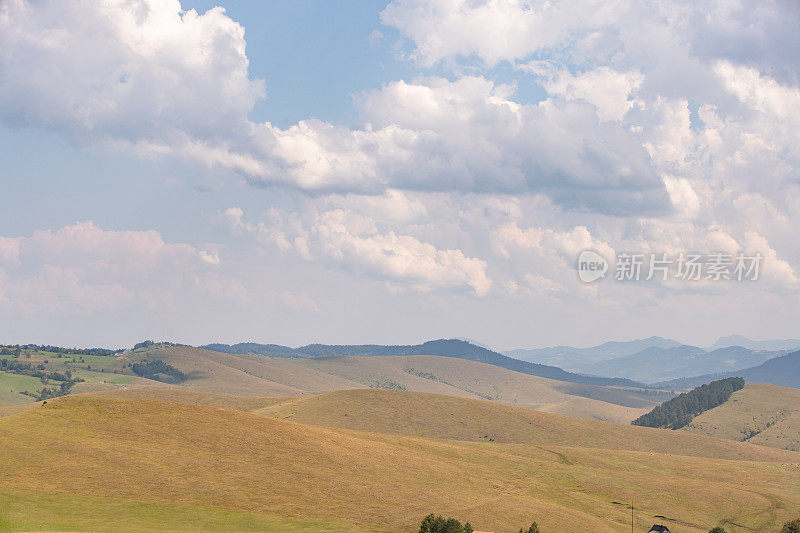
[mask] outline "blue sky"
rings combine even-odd
[[[408,343],[437,337],[472,337],[499,348],[573,344],[662,335],[701,345],[735,332],[757,338],[792,337],[800,308],[800,252],[794,234],[799,204],[800,79],[796,58],[798,8],[792,3],[665,2],[656,4],[588,2],[397,0],[390,2],[187,2],[148,0],[93,6],[70,2],[17,0],[4,4],[0,30],[0,192],[6,201],[0,213],[0,342],[125,346],[147,337],[185,342]],[[760,279],[747,283],[652,281],[626,284],[612,279],[615,256],[621,252],[760,254],[764,259]],[[574,268],[583,249],[598,251],[612,263],[608,279],[581,284]]]

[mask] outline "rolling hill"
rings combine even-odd
[[[743,390],[738,391],[725,403],[698,416],[682,430],[689,432],[795,451],[800,451],[800,389],[763,384],[748,383]]]
[[[626,423],[672,395],[662,391],[616,388],[557,381],[517,372],[493,365],[464,359],[438,356],[336,356],[292,358],[270,358],[261,356],[228,354],[188,347],[164,347],[147,352],[143,357],[160,359],[186,373],[188,379],[180,385],[170,387],[206,393],[249,396],[297,396],[335,390],[359,388],[395,388],[495,401],[571,415]]]
[[[780,459],[786,455],[769,455],[764,449],[744,448],[735,442],[713,439],[687,439],[685,434],[612,423],[568,417],[484,401],[415,392],[364,389],[331,392],[310,397],[284,399],[252,411],[262,415],[309,425],[340,428],[417,437],[426,437],[465,441],[484,441],[541,445],[569,445],[578,447],[664,453],[678,455],[741,460]]]
[[[605,386],[640,386],[641,384],[626,379],[586,376],[565,371],[557,367],[539,364],[512,358],[497,352],[457,339],[441,339],[426,342],[419,345],[398,345],[394,346],[376,345],[333,345],[313,344],[294,349],[283,346],[248,343],[233,345],[214,344],[200,347],[206,349],[212,349],[226,353],[253,354],[275,357],[298,357],[378,356],[436,355],[485,363],[522,373],[567,382]]]
[[[276,358],[251,355],[230,354],[184,346],[164,345],[149,345],[119,356],[88,356],[84,359],[60,358],[49,352],[26,351],[22,360],[36,366],[43,366],[46,373],[69,371],[87,381],[75,384],[71,392],[79,393],[127,388],[153,387],[216,394],[244,396],[298,396],[336,390],[373,387],[394,388],[486,399],[559,413],[626,423],[669,396],[669,392],[622,387],[609,387],[557,381],[509,370],[499,366],[458,358],[435,356],[328,357]],[[44,386],[38,377],[0,372],[0,405],[27,404],[36,399],[17,391],[35,392]],[[172,377],[166,383],[132,375],[132,366],[159,360],[186,377],[177,384]]]
[[[209,395],[196,394],[184,401],[78,396],[55,399],[40,407],[0,419],[0,529],[105,529],[154,530],[154,520],[162,531],[210,530],[221,525],[234,530],[415,531],[421,518],[432,511],[470,521],[478,530],[515,531],[535,518],[546,531],[577,530],[626,531],[630,514],[613,501],[634,501],[636,528],[649,527],[657,519],[681,531],[704,532],[714,525],[725,525],[731,531],[774,530],[800,507],[800,472],[797,453],[683,433],[589,422],[469,400],[447,399],[468,405],[433,404],[416,424],[433,432],[457,428],[462,420],[447,420],[451,411],[482,412],[480,420],[515,426],[527,415],[533,428],[525,438],[542,435],[537,443],[464,441],[315,426],[219,407],[189,403]],[[433,399],[399,391],[355,391],[352,398],[341,392],[323,395],[303,408],[305,412],[338,416],[342,410],[366,422],[417,410]],[[676,455],[690,440],[692,449],[705,451],[706,457]],[[616,443],[642,449],[595,448]],[[166,390],[150,390],[150,394],[175,394]],[[664,447],[666,454],[649,448],[654,444]],[[312,402],[312,398],[287,401]]]

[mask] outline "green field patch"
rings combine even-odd
[[[93,368],[107,368],[113,366],[118,362],[118,358],[113,356],[80,355],[74,354],[66,354],[64,358],[58,359],[51,359],[51,362],[63,361],[70,368],[91,366]],[[74,360],[78,362],[75,363],[71,362]]]
[[[12,390],[15,392],[21,392],[27,390],[33,392],[42,387],[42,383],[40,379],[35,377],[25,375],[15,374],[3,371],[0,371],[0,389],[5,389]]]

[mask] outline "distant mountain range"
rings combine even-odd
[[[312,344],[296,348],[270,344],[244,343],[231,345],[223,344],[211,344],[199,347],[224,353],[241,354],[251,354],[274,357],[313,357],[437,355],[470,360],[489,364],[526,374],[572,383],[606,386],[623,386],[640,387],[644,385],[628,379],[613,377],[588,376],[566,371],[558,367],[520,360],[459,339],[442,339],[425,342],[419,345],[334,345]]]
[[[726,337],[722,337],[709,347],[708,350],[712,350],[734,346],[739,346],[753,350],[776,351],[790,351],[800,349],[800,340],[796,339],[772,340],[766,340],[758,341],[749,339],[740,335],[733,335]]]
[[[698,376],[723,374],[757,366],[771,359],[784,355],[789,351],[800,348],[800,340],[793,339],[756,341],[737,335],[720,339],[707,348],[685,345],[671,339],[658,337],[622,342],[609,342],[589,348],[577,348],[566,346],[529,350],[513,350],[502,352],[506,355],[541,364],[555,365],[572,372],[591,375],[621,377],[648,383]]]
[[[751,383],[765,383],[796,388],[800,388],[800,350],[782,356],[773,358],[757,366],[736,371],[716,374],[709,374],[693,377],[675,379],[655,384],[655,386],[667,388],[685,388],[696,387],[713,381],[730,377],[741,377]]]
[[[570,371],[585,372],[591,365],[601,361],[631,355],[653,347],[668,349],[683,345],[675,340],[654,336],[649,338],[629,341],[610,341],[596,346],[585,348],[577,348],[569,346],[559,346],[536,349],[517,349],[500,352],[505,355],[519,359],[542,364],[555,365]]]
[[[743,377],[749,382],[757,382],[794,387],[800,387],[800,351],[787,355],[787,348],[800,341],[786,340],[753,341],[740,336],[731,336],[719,340],[707,349],[689,345],[683,345],[674,340],[658,337],[622,342],[608,342],[591,348],[555,347],[536,350],[515,350],[499,353],[460,339],[436,340],[417,345],[334,345],[312,344],[296,348],[273,344],[241,343],[232,345],[222,344],[211,344],[200,347],[219,352],[235,354],[249,354],[285,358],[353,356],[383,356],[438,355],[486,363],[526,374],[572,383],[604,386],[641,387],[651,386],[675,389],[693,387],[719,379],[736,376]],[[740,342],[749,346],[726,345],[731,342]],[[539,359],[534,361],[519,359],[522,357]],[[764,347],[781,349],[767,351]],[[563,365],[567,370],[553,363]]]

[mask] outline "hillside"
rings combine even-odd
[[[672,395],[663,391],[645,391],[562,382],[512,371],[484,363],[438,356],[333,357],[296,359],[293,363],[361,383],[386,386],[390,384],[410,390],[497,401],[502,403],[584,417],[621,422],[628,422]]]
[[[728,401],[733,393],[744,388],[745,382],[742,378],[731,377],[709,383],[679,395],[657,406],[651,411],[632,421],[633,425],[657,428],[665,428],[676,430],[686,426],[695,417]]]
[[[800,451],[800,389],[763,384],[748,383],[743,390],[735,392],[727,402],[698,416],[683,430],[688,432],[747,442],[777,448]]]
[[[435,356],[333,357],[272,358],[255,355],[227,354],[188,346],[148,346],[118,357],[96,357],[72,364],[72,359],[58,359],[47,353],[26,353],[22,360],[46,367],[44,372],[64,372],[68,370],[88,381],[75,384],[72,393],[151,387],[191,391],[199,393],[246,396],[297,396],[336,390],[372,387],[395,388],[491,400],[565,414],[627,423],[657,403],[669,397],[669,393],[561,382],[517,372],[493,365],[463,359]],[[44,386],[36,377],[0,372],[0,406],[31,403],[35,398],[17,393],[23,387],[35,392]],[[171,376],[162,377],[170,384],[131,375],[131,368],[159,366],[153,362],[162,363],[184,377],[177,383]],[[3,379],[7,379],[6,400],[3,394]]]
[[[311,426],[218,407],[126,398],[68,397],[49,401],[48,405],[0,419],[0,457],[0,524],[9,529],[109,529],[147,530],[155,517],[166,517],[161,530],[202,530],[223,523],[236,530],[415,531],[420,518],[432,511],[468,520],[480,530],[513,531],[535,518],[546,531],[561,531],[566,523],[578,530],[625,531],[630,514],[612,501],[636,501],[636,528],[650,527],[656,515],[668,517],[668,524],[689,532],[704,532],[719,523],[734,522],[752,530],[774,530],[800,506],[800,471],[795,453],[674,432],[625,427],[646,437],[627,439],[644,444],[654,434],[668,446],[682,446],[677,439],[696,439],[693,448],[711,450],[720,445],[719,454],[737,453],[746,461],[670,454],[573,446],[578,437],[605,439],[586,426],[574,427],[574,419],[544,415],[559,439],[545,445],[440,440]],[[360,391],[389,397],[381,402],[398,409],[395,391]],[[331,404],[333,409],[352,408],[337,401]]]
[[[568,417],[484,401],[414,392],[363,389],[327,393],[310,397],[285,399],[252,411],[265,416],[311,425],[419,437],[427,437],[469,441],[486,441],[542,445],[568,445],[581,447],[666,453],[678,455],[733,459],[778,459],[784,455],[771,455],[760,448],[743,448],[739,443],[713,439],[688,439],[686,434]]]
[[[492,365],[468,360],[436,356],[396,356],[273,358],[259,356],[227,354],[193,348],[168,347],[148,352],[148,357],[162,359],[187,374],[190,378],[178,388],[206,393],[251,396],[293,396],[335,390],[359,388],[395,388],[495,401],[590,418],[627,423],[670,395],[654,395],[657,391],[644,394],[638,391],[561,382],[512,371]]]
[[[294,349],[276,345],[259,345],[252,343],[233,345],[212,344],[201,347],[205,349],[215,349],[225,353],[254,354],[275,357],[327,357],[350,356],[392,356],[435,355],[468,360],[485,363],[522,373],[566,382],[604,386],[637,386],[641,384],[625,379],[586,376],[565,371],[557,367],[518,360],[480,346],[458,339],[441,339],[426,342],[419,345],[398,345],[394,346],[376,345],[333,345],[313,344]]]

